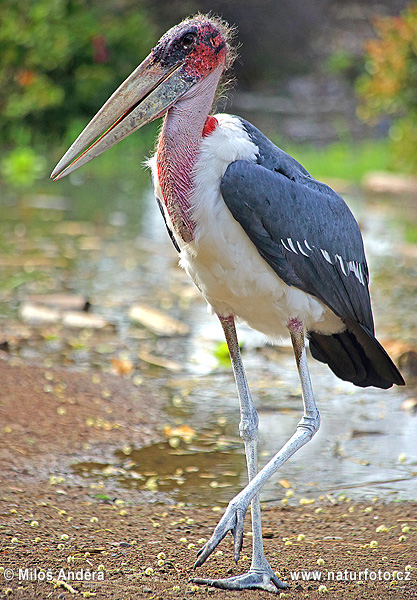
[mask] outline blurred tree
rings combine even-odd
[[[227,0],[147,0],[141,0],[141,4],[154,11],[160,34],[187,16],[200,11],[204,13],[211,12],[220,16],[238,29],[239,59],[235,64],[233,69],[240,86],[247,89],[255,89],[260,86],[264,87],[266,79],[271,85],[292,73],[306,73],[311,67],[313,60],[310,46],[314,32],[319,28],[324,6],[327,0],[316,0],[309,2],[302,0]]]
[[[402,169],[417,172],[417,3],[413,1],[399,17],[388,17],[377,19],[376,28],[379,38],[368,42],[365,67],[367,72],[358,81],[358,91],[363,103],[358,109],[359,116],[365,120],[371,121],[382,115],[390,115],[394,117],[390,130],[395,159]]]
[[[0,141],[12,146],[29,144],[36,140],[51,136],[61,138],[70,127],[75,128],[92,116],[103,102],[149,51],[155,40],[154,29],[144,10],[138,10],[137,6],[129,8],[122,2],[91,0],[0,0]]]
[[[361,46],[362,39],[363,19],[358,29],[358,21],[348,18],[359,12],[366,14],[396,14],[407,5],[407,0],[313,0],[309,2],[302,0],[137,0],[151,12],[159,30],[158,34],[162,33],[185,17],[198,11],[205,13],[210,11],[221,16],[231,24],[237,26],[240,59],[234,64],[234,71],[240,88],[248,90],[273,89],[288,77],[316,73],[323,60],[327,60],[330,52],[348,48],[358,39]],[[343,44],[349,39],[350,44]],[[341,19],[342,13],[346,17]]]

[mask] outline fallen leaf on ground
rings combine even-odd
[[[60,317],[59,311],[50,308],[39,306],[29,303],[23,303],[20,309],[20,316],[23,321],[33,323],[55,323],[59,321]]]
[[[111,362],[113,370],[118,374],[121,375],[131,375],[134,370],[134,365],[128,360],[114,359],[113,358]]]
[[[62,322],[65,327],[81,328],[102,329],[108,325],[108,322],[103,318],[99,316],[86,313],[82,312],[74,312],[71,311],[63,313],[62,318]]]
[[[138,357],[143,361],[149,364],[161,367],[171,371],[176,372],[182,371],[183,367],[180,363],[169,359],[165,359],[151,354],[147,351],[144,350],[138,353]]]
[[[189,426],[183,425],[176,427],[167,426],[164,427],[164,434],[169,438],[173,437],[177,437],[183,439],[191,439],[196,436],[196,431]]]
[[[189,327],[184,323],[154,308],[143,305],[133,305],[128,313],[131,320],[145,327],[157,335],[168,336],[181,335],[185,335],[189,333]]]

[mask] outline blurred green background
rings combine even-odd
[[[173,2],[142,0],[2,0],[0,7],[0,175],[2,190],[28,188],[45,177],[66,148],[117,86],[147,54],[162,33],[186,16],[200,10],[219,14],[238,28],[240,55],[235,67],[237,83],[225,109],[248,118],[298,158],[317,177],[340,177],[359,181],[368,170],[391,170],[413,173],[417,168],[417,3],[394,0],[351,2],[315,0],[307,4],[300,0],[234,1],[178,0]],[[119,163],[123,165],[132,154],[142,156],[150,151],[155,128],[150,127],[119,149]],[[111,175],[113,161],[107,161]]]
[[[153,149],[159,123],[150,124],[64,179],[53,183],[48,176],[74,139],[123,80],[134,70],[167,29],[195,11],[216,13],[238,28],[239,57],[234,66],[235,84],[219,109],[245,117],[304,165],[316,179],[325,180],[342,193],[362,227],[372,278],[372,299],[378,336],[412,386],[387,392],[387,404],[375,389],[355,394],[318,362],[311,364],[313,381],[320,382],[320,399],[325,425],[321,452],[314,450],[314,478],[320,485],[375,495],[374,483],[387,498],[415,498],[415,468],[417,352],[416,279],[417,203],[415,177],[417,162],[417,3],[404,0],[169,0],[0,0],[0,358],[12,367],[34,364],[46,368],[40,387],[56,402],[56,427],[69,430],[65,414],[78,402],[59,387],[55,367],[90,371],[95,380],[100,373],[115,373],[139,386],[145,383],[163,401],[167,423],[189,427],[202,434],[202,465],[219,458],[206,443],[215,431],[233,440],[238,426],[234,384],[229,367],[225,368],[221,329],[184,273],[165,230],[151,190],[150,174],[142,165]],[[299,418],[298,381],[291,354],[262,344],[256,335],[242,329],[247,375],[259,400],[266,442],[260,454],[265,457],[276,447],[277,435],[290,436]],[[120,455],[104,466],[83,461],[81,467],[97,485],[111,466],[120,486]],[[315,494],[308,465],[301,456],[283,477],[303,482],[308,494]],[[160,323],[174,318],[188,335],[162,335],[151,326],[155,309]],[[144,450],[157,461],[148,468],[160,474],[161,449],[151,446]],[[168,455],[169,481],[177,483],[176,465]],[[241,450],[236,450],[232,471],[242,472]],[[12,422],[6,431],[19,453]],[[229,495],[234,488],[219,486],[218,492]],[[219,416],[227,418],[227,429],[220,428]],[[271,483],[270,498],[281,497]],[[203,482],[212,502],[214,490]],[[148,318],[137,319],[138,306]],[[32,417],[39,429],[39,412]],[[382,172],[370,182],[371,172]]]

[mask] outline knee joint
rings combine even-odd
[[[296,429],[301,429],[305,431],[310,435],[310,440],[315,434],[318,430],[320,426],[320,415],[318,411],[311,414],[304,415],[298,424]]]

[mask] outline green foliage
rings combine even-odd
[[[75,120],[87,121],[121,82],[148,52],[155,37],[152,26],[140,10],[118,11],[117,4],[93,0],[0,0],[0,141],[11,145],[30,144],[35,140],[62,137]]]
[[[214,351],[214,356],[216,357],[220,364],[225,365],[230,364],[230,357],[228,347],[226,343],[227,342],[219,342],[216,347]]]
[[[281,144],[281,147],[299,161],[310,173],[313,177],[319,180],[342,179],[354,182],[360,183],[366,173],[370,171],[385,171],[390,169],[391,157],[389,143],[384,140],[370,140],[357,143],[336,142],[323,147],[317,147],[310,145]]]
[[[337,50],[331,54],[325,62],[324,66],[326,71],[331,74],[344,77],[350,84],[354,83],[358,76],[363,70],[363,58],[357,56],[350,51],[341,49],[342,50]]]
[[[343,74],[354,66],[355,58],[352,54],[347,51],[343,50],[339,50],[330,55],[327,61],[326,65],[329,72],[333,74]]]
[[[13,150],[4,158],[0,161],[0,171],[5,181],[13,187],[18,188],[30,187],[37,180],[45,176],[46,172],[46,161],[44,157],[39,155],[31,147],[18,147]]]
[[[214,351],[214,355],[217,359],[221,365],[225,366],[230,365],[231,360],[227,344],[226,342],[219,342],[216,347]],[[243,343],[239,343],[239,348],[242,353],[244,349]]]
[[[376,28],[379,38],[368,42],[365,67],[367,72],[358,81],[358,91],[363,103],[358,110],[359,117],[371,121],[382,115],[392,115],[394,120],[390,132],[395,159],[402,169],[413,171],[417,170],[417,7],[417,3],[413,1],[399,17],[390,17],[379,19],[376,23]]]

